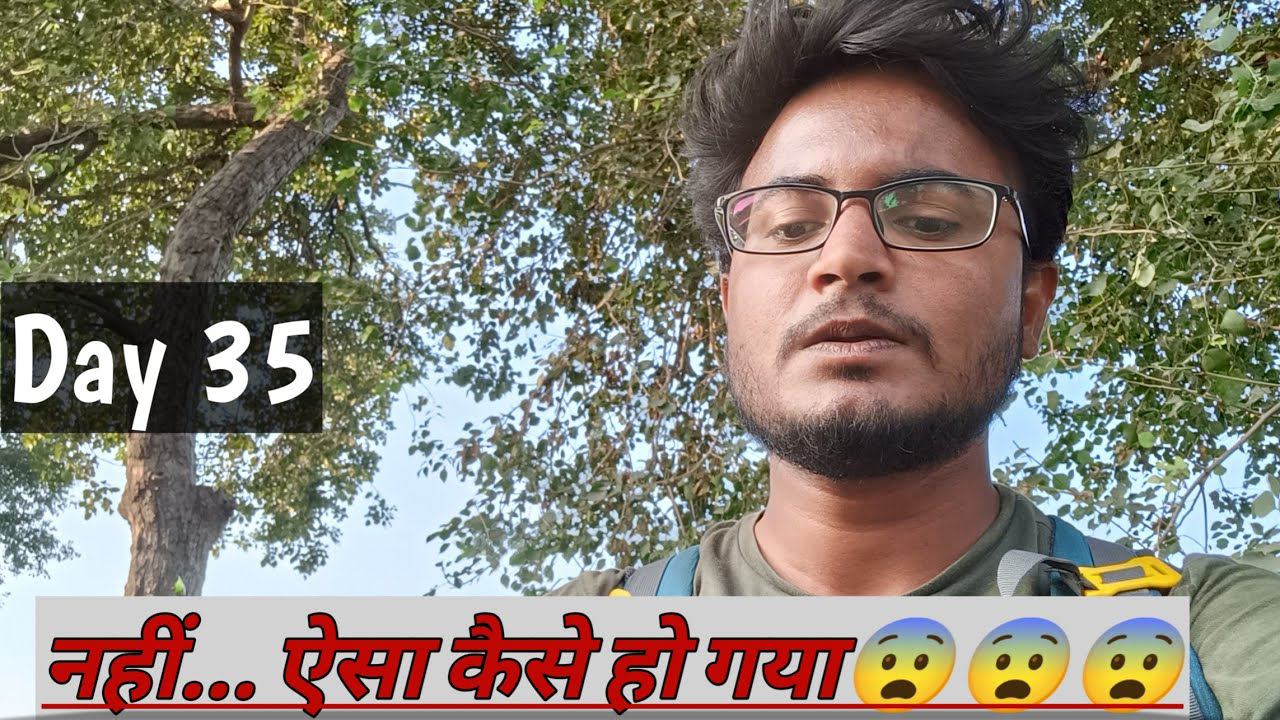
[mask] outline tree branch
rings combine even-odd
[[[1240,448],[1270,420],[1280,409],[1280,403],[1276,403],[1264,412],[1253,425],[1240,436],[1234,444],[1210,463],[1195,479],[1167,514],[1167,522],[1162,523],[1156,537],[1154,546],[1157,550],[1171,531],[1175,530],[1180,523],[1179,515],[1191,495],[1204,484],[1213,471]]]
[[[234,237],[286,177],[305,161],[331,133],[347,112],[346,89],[353,66],[347,54],[335,48],[325,57],[321,88],[316,98],[324,104],[315,115],[304,120],[294,120],[291,113],[274,119],[248,142],[193,195],[176,222],[160,263],[160,280],[168,282],[213,282],[225,280],[230,268],[230,256]]]
[[[116,118],[115,122],[126,121],[133,124],[182,130],[217,130],[247,127],[260,128],[267,126],[266,120],[254,120],[256,108],[248,102],[180,106],[169,111],[157,109]],[[101,142],[100,132],[109,123],[87,124],[63,124],[55,122],[53,126],[0,137],[0,166],[20,162],[36,154],[60,150],[78,142]]]
[[[102,142],[96,133],[87,135],[84,144],[76,153],[66,167],[51,172],[46,176],[32,183],[29,173],[25,179],[11,178],[6,178],[1,182],[18,188],[28,190],[33,197],[38,197],[62,180],[84,162]]]
[[[230,89],[230,99],[233,104],[244,101],[244,89],[242,63],[242,52],[243,40],[250,26],[255,7],[252,3],[248,3],[244,0],[218,0],[208,7],[210,13],[227,23],[230,29],[228,41],[228,73]]]

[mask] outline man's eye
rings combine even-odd
[[[920,237],[938,237],[950,235],[960,229],[961,224],[940,218],[924,216],[898,218],[893,222],[897,227]]]
[[[811,222],[792,222],[775,225],[766,237],[775,242],[791,243],[808,239],[821,229],[823,223]]]

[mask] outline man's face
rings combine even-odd
[[[940,253],[887,248],[877,236],[865,200],[851,199],[821,249],[792,255],[733,254],[731,269],[720,278],[726,320],[729,386],[746,427],[779,458],[817,474],[834,478],[870,477],[930,466],[954,458],[984,433],[992,416],[1005,401],[1022,357],[1034,357],[1046,309],[1056,289],[1056,267],[1035,270],[1023,281],[1023,246],[1017,214],[1011,203],[1001,202],[993,237],[982,246]],[[745,172],[741,188],[770,184],[783,177],[810,176],[816,183],[840,190],[871,188],[913,172],[937,172],[1020,187],[1013,161],[985,138],[966,116],[965,109],[921,75],[901,70],[863,70],[836,75],[796,96],[774,122]]]

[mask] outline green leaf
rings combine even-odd
[[[1244,315],[1235,309],[1229,309],[1224,314],[1219,327],[1226,332],[1236,335],[1240,335],[1245,334],[1248,330],[1248,324]]]
[[[1057,365],[1057,357],[1049,353],[1045,353],[1023,363],[1023,367],[1029,372],[1038,376],[1042,375],[1054,369]]]
[[[173,585],[173,591],[174,595],[181,596],[185,596],[185,584],[180,576],[176,578],[176,579]]]
[[[1257,83],[1257,79],[1251,68],[1245,65],[1235,65],[1230,70],[1231,77],[1236,87],[1238,97],[1246,98],[1251,96]]]
[[[1173,292],[1179,285],[1179,281],[1175,278],[1171,278],[1166,280],[1156,287],[1157,288],[1153,291],[1155,295],[1162,297],[1166,296]]]
[[[1198,23],[1198,28],[1201,32],[1205,32],[1221,27],[1224,17],[1221,6],[1213,6],[1201,17]]]
[[[1204,122],[1189,118],[1182,123],[1181,127],[1192,132],[1201,133],[1207,131],[1216,125],[1217,120],[1211,120]]]
[[[1085,288],[1085,295],[1091,297],[1096,297],[1102,295],[1105,291],[1107,287],[1108,281],[1107,275],[1101,274],[1094,277]]]
[[[1153,448],[1156,442],[1156,437],[1151,431],[1143,431],[1138,434],[1138,441],[1141,447],[1148,449]]]
[[[1225,350],[1221,348],[1211,348],[1202,354],[1201,364],[1204,370],[1210,372],[1214,372],[1225,367],[1230,363],[1231,355]]]
[[[1055,411],[1058,409],[1061,395],[1056,391],[1049,391],[1046,396],[1046,406],[1051,411]]]
[[[411,261],[417,260],[421,256],[421,252],[415,244],[410,243],[406,247],[406,257]]]
[[[1270,111],[1280,105],[1280,90],[1276,90],[1265,96],[1256,98],[1251,101],[1253,108],[1258,111],[1265,113]]]
[[[1155,265],[1146,260],[1145,257],[1140,257],[1134,272],[1133,278],[1136,284],[1140,287],[1145,288],[1149,286],[1155,277],[1156,269]]]
[[[1138,439],[1138,433],[1137,426],[1133,423],[1124,423],[1123,436],[1125,441],[1131,445],[1137,443]]]
[[[1269,489],[1256,497],[1252,505],[1252,512],[1255,517],[1263,517],[1269,514],[1275,510],[1275,496]]]
[[[456,340],[452,334],[446,333],[443,337],[441,341],[444,348],[449,351],[452,351],[455,345]]]
[[[1235,27],[1230,25],[1223,28],[1219,36],[1214,40],[1208,43],[1208,47],[1216,52],[1223,53],[1227,52],[1239,35],[1239,30]]]

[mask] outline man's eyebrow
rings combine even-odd
[[[1108,640],[1106,644],[1110,644],[1114,642],[1127,637],[1127,635],[1121,634]]]
[[[799,174],[795,175],[784,175],[776,176],[768,181],[765,185],[786,184],[800,184],[824,186],[829,186],[829,180],[825,177],[819,174]]]
[[[959,174],[938,168],[932,167],[921,167],[908,169],[889,175],[880,177],[880,184],[886,184],[900,181],[916,179],[926,177],[949,177],[956,178],[961,177]]]
[[[998,643],[1004,640],[1009,639],[1013,636],[1007,634],[997,637],[992,643],[993,645]]]
[[[934,167],[917,167],[879,176],[877,185],[928,177],[950,177],[957,178],[962,176],[957,173]],[[778,175],[772,178],[764,185],[789,184],[796,184],[815,185],[825,187],[832,187],[831,181],[823,175],[814,173]]]
[[[881,639],[877,644],[882,644],[890,640],[895,639],[898,637],[896,634],[890,634]]]

